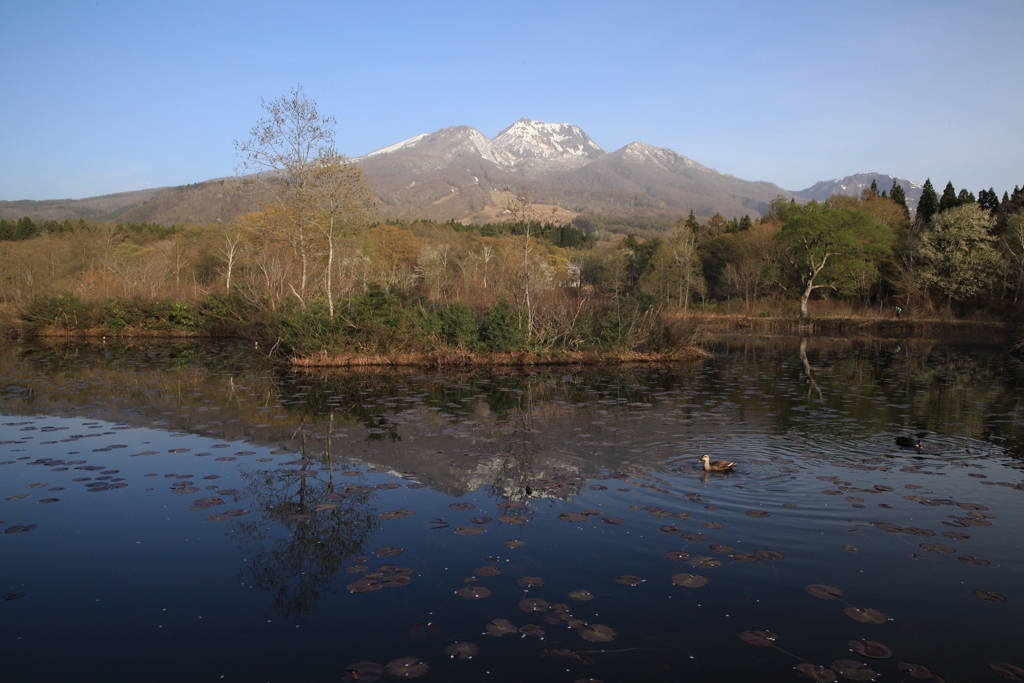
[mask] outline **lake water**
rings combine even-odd
[[[240,343],[155,343],[0,348],[0,681],[219,681],[238,682],[397,681],[587,681],[1024,680],[1024,366],[1000,351],[923,342],[775,339],[715,343],[713,359],[679,367],[536,368],[525,371],[342,371],[300,375],[269,363]],[[736,461],[731,473],[703,473],[698,457]],[[918,435],[922,448],[899,447],[894,438]]]

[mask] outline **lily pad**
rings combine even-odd
[[[740,633],[739,638],[750,644],[760,646],[773,646],[778,637],[774,632],[766,630],[748,630]]]
[[[445,653],[451,657],[464,660],[470,659],[479,654],[479,647],[473,643],[463,642],[455,642],[445,647]]]
[[[611,642],[617,637],[617,633],[612,627],[601,624],[588,624],[576,630],[578,635],[589,642]]]
[[[851,606],[844,609],[844,613],[852,619],[861,623],[876,624],[880,624],[885,623],[888,619],[887,615],[880,611],[872,608],[860,608]]]
[[[416,657],[403,657],[391,661],[385,666],[385,670],[388,675],[397,679],[409,679],[416,678],[425,674],[430,668]]]
[[[486,625],[487,634],[498,637],[518,633],[519,629],[506,619],[494,619]]]
[[[701,575],[695,575],[687,573],[677,573],[671,577],[671,581],[676,585],[689,588],[697,588],[702,587],[708,584],[709,580],[705,577]]]
[[[840,589],[835,587],[822,584],[812,584],[805,586],[804,590],[806,592],[814,597],[831,600],[837,599],[843,595],[843,591]]]

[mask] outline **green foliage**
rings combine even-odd
[[[461,302],[454,302],[439,310],[436,314],[439,323],[441,340],[449,347],[463,350],[475,348],[479,341],[479,327],[476,320],[476,316],[470,308]]]
[[[889,193],[889,198],[901,206],[907,219],[909,219],[910,215],[904,190],[903,189],[896,179],[893,180],[893,185]]]
[[[484,348],[489,351],[496,352],[511,352],[524,350],[527,340],[527,333],[525,324],[521,317],[511,306],[507,300],[499,299],[496,304],[487,311],[480,329],[480,339]]]
[[[921,234],[918,250],[923,261],[918,274],[924,284],[937,289],[950,299],[963,302],[983,292],[990,286],[1001,267],[1001,257],[994,245],[995,239],[990,233],[995,221],[988,212],[976,204],[972,203],[950,209],[935,216],[929,228]]]
[[[807,300],[813,290],[828,287],[842,294],[852,294],[861,283],[877,280],[877,265],[889,252],[895,236],[892,230],[878,224],[865,212],[852,208],[832,208],[813,201],[803,206],[788,204],[781,198],[773,203],[774,210],[783,218],[784,224],[777,237],[778,243],[786,256],[792,279],[799,284],[802,317],[807,317]]]
[[[923,225],[928,223],[931,219],[933,215],[939,211],[939,202],[937,194],[929,178],[925,182],[923,186],[922,194],[919,200],[916,215],[916,220]]]
[[[959,205],[958,196],[951,181],[947,183],[939,200],[939,212],[941,212],[954,208]]]

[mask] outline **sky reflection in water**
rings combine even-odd
[[[713,360],[685,368],[535,369],[525,373],[331,372],[310,376],[282,372],[232,343],[124,346],[0,347],[0,651],[9,680],[182,680],[287,681],[333,680],[571,681],[778,680],[900,680],[937,674],[945,680],[1024,680],[1020,641],[1022,563],[1020,364],[998,353],[917,343],[782,342],[721,342]],[[703,473],[698,460],[701,454],[738,462],[731,474]],[[922,434],[922,450],[896,446],[895,436]]]

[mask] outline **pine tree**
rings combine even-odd
[[[696,218],[692,209],[691,209],[688,217],[685,222],[685,226],[687,227],[696,234],[700,226],[700,225]]]
[[[877,184],[877,179],[872,179],[871,183],[870,188],[871,193],[875,196],[879,196],[879,192]]]
[[[902,208],[907,218],[909,219],[910,214],[906,199],[905,193],[901,185],[894,179],[892,187],[889,194],[890,199],[898,203]]]
[[[949,209],[954,208],[959,205],[956,191],[951,181],[949,181],[945,187],[941,197],[939,200],[939,211],[940,213]]]
[[[976,203],[976,199],[973,193],[969,192],[964,188],[958,193],[957,200],[957,206]]]
[[[916,218],[923,224],[927,224],[939,209],[939,203],[937,194],[929,178],[924,184],[922,194],[918,204]]]

